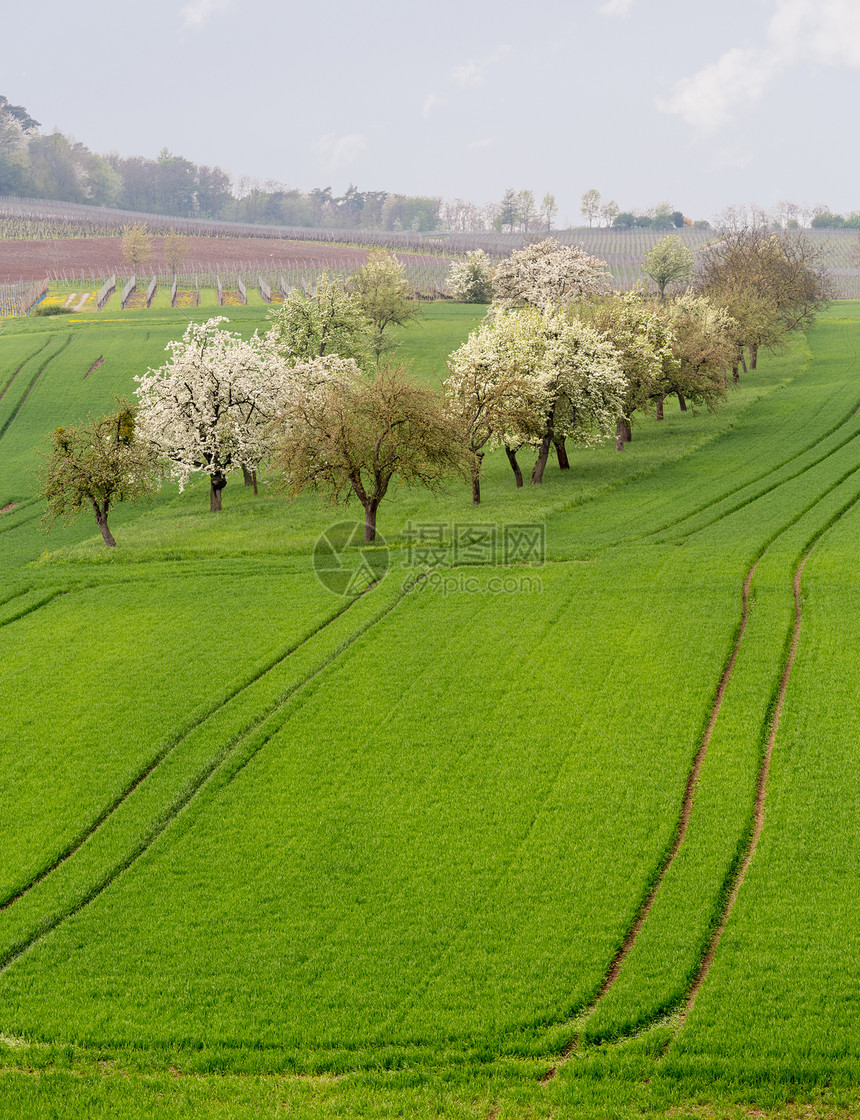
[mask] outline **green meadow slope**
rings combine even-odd
[[[106,410],[182,331],[183,315],[169,310],[14,322],[0,334],[0,852],[0,1116],[524,1115],[733,1114],[745,1108],[854,1107],[860,1091],[860,1025],[857,1008],[856,677],[860,623],[856,570],[860,517],[860,306],[840,303],[784,352],[765,357],[718,413],[641,419],[627,448],[572,453],[570,473],[548,468],[544,485],[516,490],[504,455],[491,454],[480,508],[461,481],[439,495],[400,490],[379,510],[389,570],[379,583],[360,576],[346,598],[332,593],[313,573],[313,545],[331,524],[356,516],[306,497],[289,504],[263,479],[258,498],[232,478],[221,515],[209,515],[206,486],[165,487],[152,504],[117,510],[111,523],[120,547],[106,551],[92,521],[43,532],[37,492],[38,444],[52,428]],[[402,334],[403,352],[430,383],[479,317],[473,308],[440,304]],[[229,308],[232,329],[265,327],[259,310]],[[541,556],[508,551],[523,530],[543,543]],[[439,535],[459,548],[434,554]]]

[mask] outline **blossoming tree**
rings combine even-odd
[[[580,446],[593,446],[614,432],[618,417],[622,415],[627,383],[614,348],[593,329],[558,310],[542,311],[529,307],[499,312],[480,326],[449,360],[452,375],[445,384],[450,407],[458,416],[473,462],[473,500],[479,497],[479,476],[484,447],[497,443],[504,445],[519,487],[522,481],[516,455],[519,448],[530,444],[539,453],[532,474],[532,483],[541,483],[551,447],[555,445],[562,470],[568,467],[565,440],[570,439]]]
[[[253,472],[269,449],[270,421],[286,399],[290,384],[283,360],[268,340],[255,335],[248,341],[219,327],[227,318],[215,317],[202,324],[190,323],[182,339],[167,344],[172,358],[163,366],[138,377],[138,430],[170,462],[172,474],[182,488],[194,473],[204,473],[210,478],[210,511],[222,510],[222,494],[229,472],[242,467]]]
[[[609,281],[606,263],[586,253],[580,247],[563,245],[553,238],[548,238],[514,252],[496,267],[493,278],[494,303],[504,308],[518,307],[525,304],[544,310],[551,306],[562,306],[583,297],[608,290]]]

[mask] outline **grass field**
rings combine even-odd
[[[570,473],[548,468],[544,485],[516,491],[505,456],[488,455],[481,507],[461,481],[439,495],[401,490],[379,510],[389,573],[341,599],[315,578],[313,544],[330,524],[356,515],[305,497],[289,504],[263,479],[258,498],[232,477],[221,514],[209,515],[206,486],[165,487],[151,504],[116,510],[112,551],[87,519],[44,533],[36,490],[39,442],[55,427],[107,409],[183,330],[187,316],[175,310],[17,320],[0,332],[0,774],[0,1116],[305,1116],[850,1116],[860,1107],[860,1020],[857,1015],[856,676],[860,622],[856,567],[860,512],[860,384],[856,376],[860,304],[834,304],[809,335],[761,361],[718,413],[642,417],[626,450],[574,451]],[[401,334],[402,350],[429,384],[445,376],[445,357],[478,321],[483,309],[437,303]],[[431,565],[421,546],[461,539],[469,528],[498,544]],[[511,559],[503,546],[516,525],[540,531],[545,553]],[[233,330],[264,328],[266,310],[227,308]]]

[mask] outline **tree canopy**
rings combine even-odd
[[[605,291],[608,287],[607,263],[585,253],[580,247],[561,245],[555,238],[548,238],[514,252],[497,266],[493,280],[494,302],[501,307],[510,308],[528,304],[541,310],[551,306],[560,306],[584,296]]]
[[[136,378],[140,403],[138,425],[142,436],[150,441],[169,462],[173,476],[182,488],[194,473],[203,473],[210,478],[210,511],[217,512],[222,508],[221,494],[230,471],[244,467],[253,472],[269,450],[269,424],[288,393],[288,381],[283,360],[269,341],[255,334],[249,341],[219,327],[228,319],[216,316],[203,324],[190,323],[181,339],[167,344],[172,358],[161,367]]]
[[[158,484],[157,458],[150,443],[141,437],[136,422],[136,412],[127,402],[120,402],[117,412],[98,418],[90,417],[86,423],[59,428],[49,437],[49,450],[41,478],[41,496],[45,502],[49,519],[63,518],[69,521],[90,507],[106,545],[115,548],[116,542],[107,523],[110,511],[117,503],[135,500],[150,494]]]
[[[403,367],[382,366],[368,376],[362,375],[354,362],[339,359],[339,367],[315,385],[297,383],[280,413],[272,464],[282,472],[284,489],[294,495],[306,489],[320,489],[336,504],[357,496],[365,511],[365,542],[375,540],[378,508],[394,480],[435,489],[446,476],[463,468],[463,448],[455,425],[445,413],[440,395],[418,384]]]

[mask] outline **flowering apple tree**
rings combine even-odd
[[[271,421],[291,389],[283,360],[269,342],[255,334],[249,341],[219,328],[225,317],[215,317],[202,324],[190,323],[182,339],[167,344],[172,358],[163,366],[137,378],[140,404],[137,423],[141,435],[150,441],[170,464],[172,474],[182,488],[194,473],[204,473],[210,478],[210,511],[221,510],[221,494],[230,471],[241,467],[253,472],[269,450]]]
[[[486,446],[504,444],[519,487],[522,478],[516,458],[517,449],[529,444],[539,451],[531,482],[541,483],[550,448],[555,445],[562,470],[568,466],[565,444],[567,438],[582,446],[591,446],[610,436],[620,416],[627,384],[614,348],[593,329],[559,311],[529,307],[499,312],[480,326],[450,358],[451,376],[445,384],[450,409],[457,414],[471,456],[476,459]],[[480,459],[475,466],[480,473]]]
[[[514,252],[496,267],[493,278],[493,300],[499,307],[508,308],[529,305],[544,310],[551,306],[562,306],[586,296],[601,293],[609,289],[609,280],[606,263],[586,253],[580,247],[561,245],[555,238],[548,238]]]

